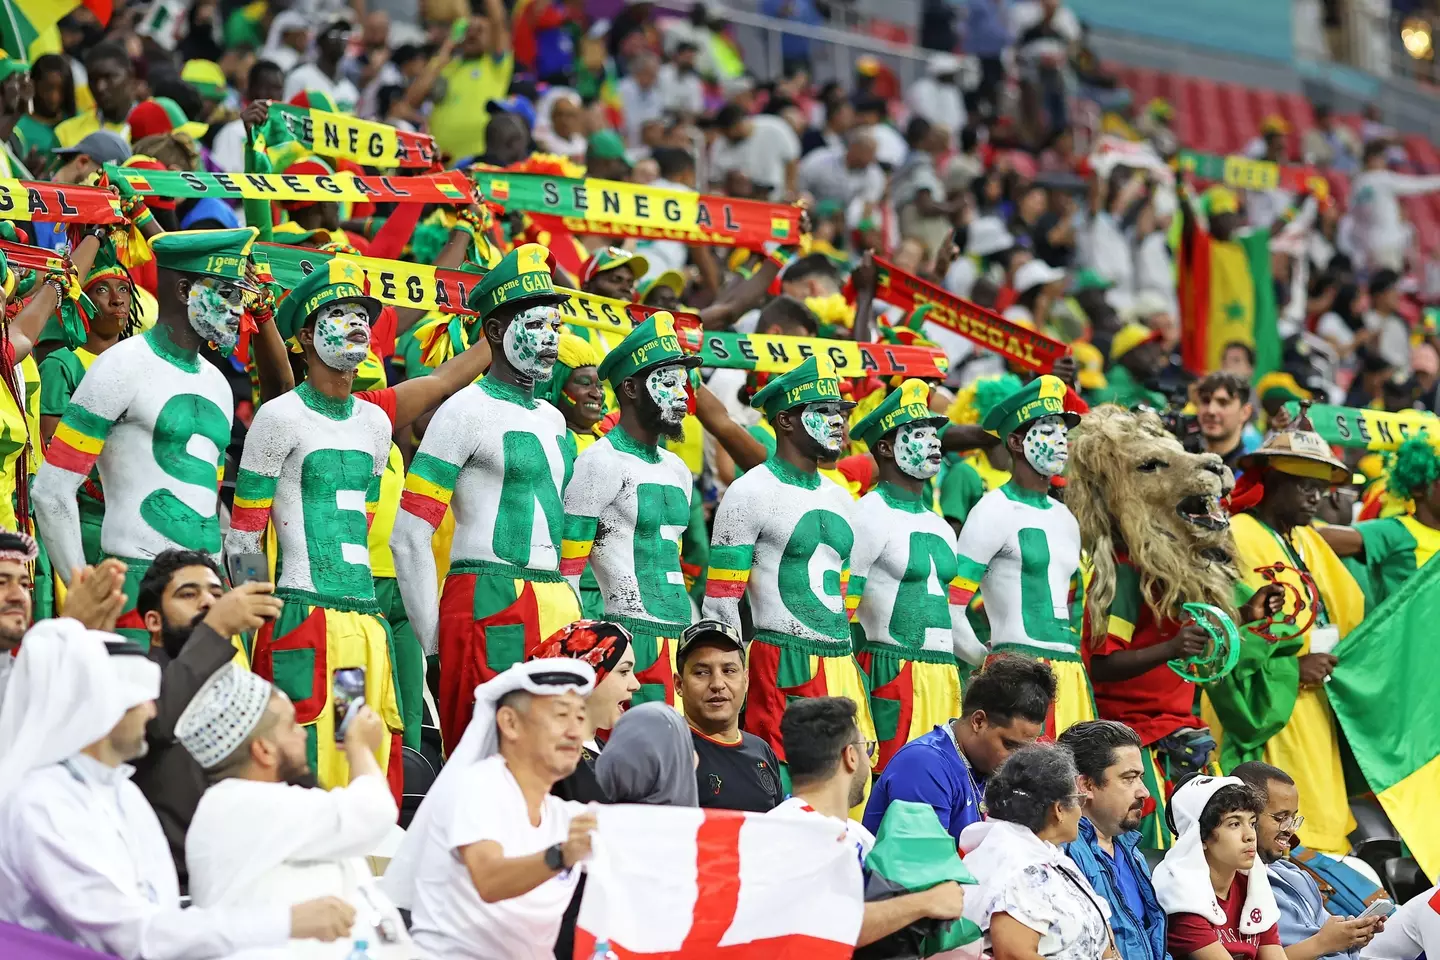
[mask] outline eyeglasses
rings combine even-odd
[[[862,748],[865,754],[868,758],[873,760],[876,756],[878,751],[878,741],[874,740],[857,740],[849,744]]]
[[[1297,831],[1303,826],[1305,819],[1303,815],[1288,816],[1283,818],[1277,815],[1271,815],[1272,819],[1280,831]]]

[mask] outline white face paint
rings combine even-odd
[[[367,312],[355,301],[338,301],[321,308],[315,321],[314,346],[321,361],[330,368],[346,373],[355,371],[366,357],[371,335]]]
[[[538,382],[549,380],[558,357],[558,347],[561,325],[561,315],[554,306],[532,307],[519,313],[507,326],[502,341],[506,358],[517,372]]]
[[[192,280],[187,301],[187,316],[193,330],[204,340],[213,344],[224,354],[228,354],[238,342],[240,322],[244,312],[244,292],[238,285],[215,277],[203,276]]]
[[[936,476],[940,470],[942,459],[940,438],[934,425],[922,423],[908,423],[899,427],[894,444],[894,458],[897,465],[906,475],[922,481]]]
[[[645,383],[647,391],[659,410],[661,420],[667,424],[679,424],[688,413],[688,399],[686,388],[688,378],[686,368],[678,365],[658,367],[646,376]]]
[[[1031,424],[1023,439],[1023,451],[1027,461],[1041,476],[1052,477],[1061,473],[1068,458],[1068,431],[1063,416],[1051,414],[1040,418]]]
[[[801,413],[801,424],[806,433],[828,454],[838,454],[843,446],[845,414],[841,405],[833,401],[808,404]]]

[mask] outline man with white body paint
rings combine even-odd
[[[985,495],[968,516],[958,538],[958,571],[955,600],[966,605],[979,588],[990,627],[989,652],[1019,654],[1048,663],[1056,675],[1056,696],[1046,733],[1052,738],[1077,721],[1096,719],[1093,695],[1080,654],[1080,633],[1071,609],[1071,590],[1078,582],[1081,538],[1076,520],[1062,502],[1049,496],[1050,481],[1062,472],[1068,455],[1068,430],[1079,424],[1078,414],[1065,410],[1066,386],[1057,376],[1041,375],[995,406],[981,426],[1004,441],[1013,461],[1011,481]],[[979,642],[970,621],[963,618],[957,627],[959,643]]]
[[[534,397],[535,385],[549,379],[558,356],[561,316],[556,307],[568,297],[554,290],[550,254],[540,244],[526,244],[508,253],[470,294],[466,305],[477,312],[493,358],[488,376],[447,399],[433,417],[409,469],[391,541],[401,593],[416,634],[427,654],[440,653],[439,720],[444,744],[452,750],[470,721],[475,687],[525,659],[543,640],[581,616],[577,593],[559,572],[564,492],[574,464],[563,441],[567,429],[561,411]],[[437,576],[431,537],[452,505],[456,523],[449,570],[437,604]]]
[[[853,429],[855,436],[867,444],[876,461],[879,483],[855,506],[855,542],[851,557],[851,574],[846,595],[858,659],[869,677],[870,701],[880,746],[874,766],[879,771],[904,744],[959,716],[961,692],[957,656],[977,667],[987,652],[978,641],[964,644],[974,633],[961,631],[967,612],[958,594],[955,532],[927,503],[924,484],[938,473],[943,458],[939,428],[948,421],[929,408],[929,388],[923,381],[910,379],[893,392]]]
[[[159,277],[159,318],[151,330],[117,344],[95,360],[70,399],[35,480],[34,500],[37,523],[58,575],[68,582],[72,570],[85,567],[77,492],[97,462],[108,505],[101,532],[102,552],[126,564],[126,608],[118,622],[119,633],[147,648],[150,636],[134,609],[139,584],[154,557],[167,549],[200,550],[219,560],[222,539],[216,505],[224,452],[230,441],[234,407],[233,393],[222,372],[198,353],[207,342],[226,355],[236,345],[247,302],[259,294],[250,254],[255,228],[166,232],[152,241]],[[289,386],[290,371],[284,347],[271,327],[268,309],[257,305],[251,314],[260,328],[254,342],[262,396],[274,395]]]
[[[854,657],[844,599],[855,535],[853,527],[854,503],[848,491],[818,473],[818,461],[835,459],[843,447],[846,417],[852,403],[841,398],[834,365],[819,354],[773,380],[752,398],[752,406],[762,409],[776,432],[776,452],[760,466],[748,471],[730,486],[715,515],[704,615],[740,629],[739,599],[748,592],[755,631],[748,653],[749,689],[746,705],[746,730],[766,740],[779,758],[784,759],[780,722],[790,696],[845,696],[856,702],[861,737],[874,739],[869,701],[860,669]]]
[[[390,730],[378,754],[382,769],[399,763],[400,697],[421,697],[417,675],[410,690],[399,691],[391,652],[396,641],[376,598],[367,539],[394,433],[479,376],[490,356],[486,345],[478,344],[439,367],[431,376],[408,381],[395,388],[352,393],[354,377],[369,348],[372,324],[382,305],[364,293],[364,274],[356,264],[337,256],[303,279],[277,310],[274,323],[283,340],[298,342],[306,361],[306,378],[294,389],[261,405],[247,434],[237,479],[227,551],[231,556],[265,551],[265,529],[273,519],[280,555],[275,595],[285,603],[281,615],[258,631],[252,656],[255,672],[275,683],[294,703],[298,722],[306,729],[320,784],[327,789],[348,782],[350,768],[334,736],[334,712],[327,707],[336,669],[365,668],[365,700]],[[314,651],[314,660],[297,664],[299,650]]]
[[[688,408],[688,371],[700,363],[700,357],[682,353],[671,314],[661,311],[640,324],[607,354],[599,366],[600,377],[609,383],[620,405],[620,422],[576,459],[573,476],[565,494],[565,529],[560,570],[577,590],[586,565],[592,564],[604,602],[604,618],[624,625],[632,634],[635,657],[634,671],[641,684],[631,705],[658,699],[674,705],[675,646],[691,619],[691,605],[680,564],[680,541],[689,525],[695,486],[681,457],[658,446],[662,437],[680,438]]]

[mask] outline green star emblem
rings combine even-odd
[[[1232,301],[1223,306],[1223,311],[1227,320],[1234,321],[1238,321],[1242,319],[1244,315],[1244,309],[1242,305],[1239,301]]]

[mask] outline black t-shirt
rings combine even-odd
[[[727,744],[716,741],[692,729],[692,740],[699,759],[696,771],[700,806],[763,813],[772,809],[783,800],[780,779],[780,764],[769,745],[759,737],[742,731],[739,744]]]

